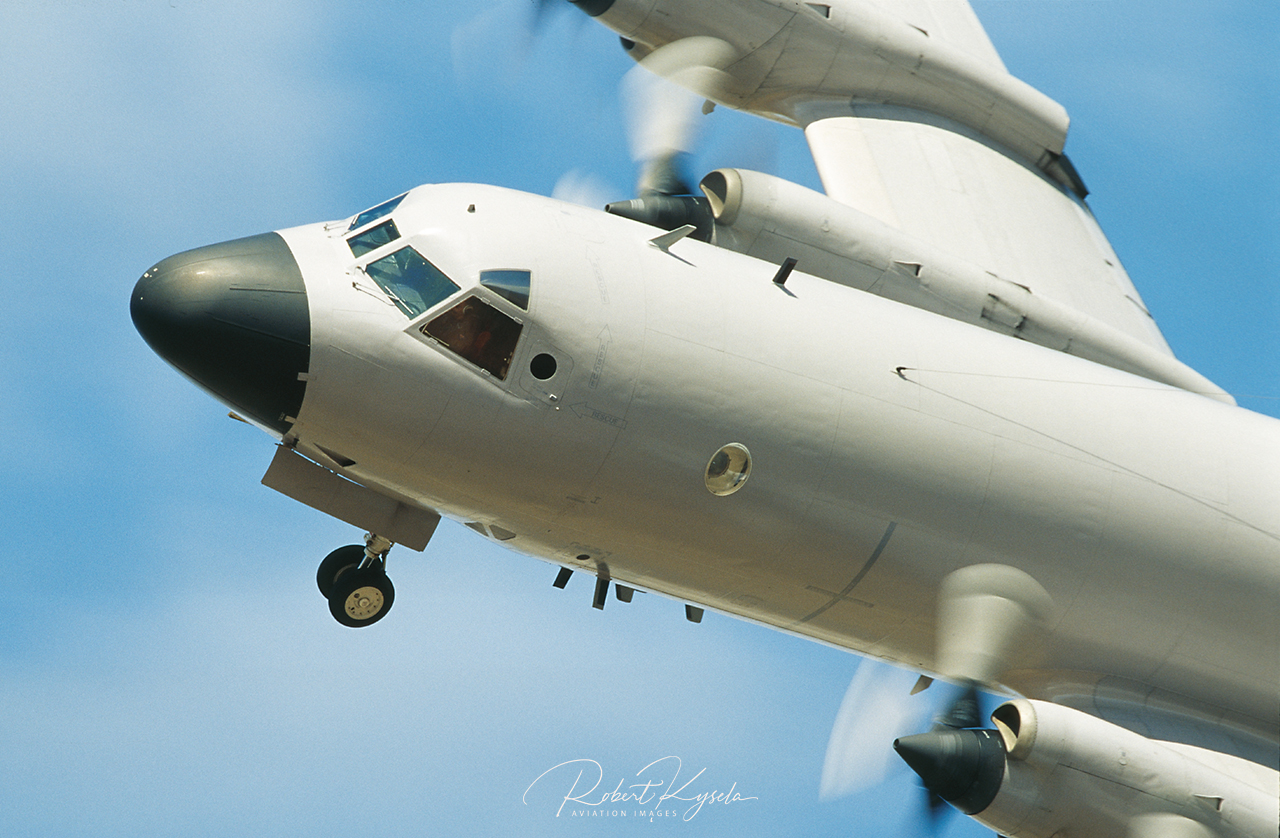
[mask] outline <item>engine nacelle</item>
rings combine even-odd
[[[718,169],[705,176],[698,185],[709,201],[715,221],[713,244],[777,264],[789,257],[796,258],[800,271],[923,309],[1062,349],[1068,341],[1035,334],[1041,323],[1033,323],[1026,309],[1031,293],[1026,287],[996,277],[982,269],[902,232],[873,217],[812,190],[770,175],[741,169]]]
[[[708,200],[715,221],[711,241],[719,246],[778,265],[794,257],[799,271],[916,307],[1175,386],[1230,401],[1215,385],[1179,361],[1114,328],[1067,305],[1033,292],[1033,287],[999,277],[822,194],[773,176],[741,169],[717,169],[698,184]]]
[[[1277,772],[1254,763],[1201,748],[1150,739],[1082,712],[1057,704],[1021,699],[1004,703],[991,715],[1004,745],[1004,777],[992,801],[974,818],[1005,836],[1087,835],[1092,838],[1152,836],[1187,838],[1194,836],[1276,836],[1278,828]]]

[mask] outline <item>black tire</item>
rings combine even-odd
[[[386,615],[394,601],[394,588],[390,580],[381,569],[372,568],[358,569],[344,571],[334,583],[329,600],[330,612],[339,623],[347,627],[360,628],[373,624]]]
[[[334,550],[320,563],[317,573],[317,584],[322,596],[329,600],[336,579],[345,571],[358,565],[363,560],[365,553],[364,547],[360,545],[348,545]]]

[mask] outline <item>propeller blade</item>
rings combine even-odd
[[[926,796],[925,810],[931,833],[937,834],[946,818],[953,809],[941,796],[922,785],[921,789]]]
[[[966,814],[978,813],[991,803],[1000,786],[1006,758],[1003,740],[997,731],[983,728],[979,687],[995,688],[1005,674],[1018,665],[1026,665],[1038,650],[1044,629],[1053,614],[1053,602],[1044,588],[1025,572],[1004,565],[987,564],[965,567],[946,576],[939,589],[935,667],[962,689],[937,718],[930,732],[897,738],[892,747],[919,776],[927,794],[926,811],[935,830],[945,801]]]
[[[947,576],[940,587],[938,604],[936,666],[942,674],[954,681],[991,687],[998,683],[1003,674],[1017,665],[1028,663],[1039,649],[1044,629],[1052,615],[1053,603],[1045,589],[1025,572],[1004,565],[982,564],[960,569]]]
[[[976,565],[954,572],[943,579],[938,598],[936,668],[954,684],[943,689],[957,692],[947,703],[928,732],[893,738],[892,748],[920,778],[926,797],[922,808],[931,832],[937,833],[949,804],[967,814],[979,812],[993,800],[1003,776],[1005,757],[1003,740],[995,730],[983,729],[980,687],[993,688],[1014,665],[1028,661],[1036,649],[1041,631],[1052,615],[1053,604],[1047,592],[1030,575],[1009,566]],[[828,751],[822,789],[825,798],[831,790],[854,787],[854,780],[846,781],[832,768],[852,758],[838,756],[837,742],[852,734],[836,733],[846,724],[871,743],[884,726],[876,724],[878,712],[862,694],[870,690],[859,681],[860,669],[841,709]],[[861,781],[883,777],[886,769],[875,763],[875,773],[849,774]],[[855,759],[872,765],[874,756],[858,754]],[[858,725],[870,726],[868,732],[859,731]]]
[[[819,791],[821,799],[829,800],[880,784],[893,766],[890,745],[898,737],[919,727],[932,709],[928,698],[909,700],[909,693],[918,676],[913,673],[873,659],[862,659],[858,665],[834,722],[825,757]]]
[[[735,84],[734,78],[724,70],[739,59],[737,51],[729,42],[709,36],[692,36],[668,43],[650,52],[641,59],[641,65],[654,74],[667,79],[690,91],[702,100],[721,101],[733,95]]]
[[[736,59],[736,51],[728,43],[716,38],[696,36],[669,43],[649,53],[623,78],[622,91],[627,108],[629,133],[633,158],[642,165],[637,194],[687,195],[693,192],[681,171],[682,163],[692,151],[696,140],[699,114],[709,112],[703,103],[727,96],[733,80],[723,69]]]
[[[598,209],[604,206],[612,193],[612,189],[607,183],[597,176],[575,169],[567,172],[558,179],[552,190],[551,197],[567,202]]]
[[[628,132],[633,159],[642,165],[637,194],[687,195],[691,190],[681,171],[681,161],[687,160],[695,144],[698,125],[696,119],[700,101],[695,94],[647,70],[643,63],[630,70],[623,78],[622,92],[627,114]]]
[[[951,702],[946,711],[936,719],[934,729],[945,728],[956,729],[977,728],[982,726],[979,691],[975,682],[969,682],[958,696]]]

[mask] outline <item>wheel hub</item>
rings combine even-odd
[[[328,601],[329,611],[339,624],[352,628],[361,628],[372,624],[385,617],[394,603],[395,595],[394,587],[385,572],[385,558],[389,543],[384,539],[372,537],[365,539],[372,547],[381,549],[378,554],[371,554],[369,548],[353,545],[338,548],[322,561],[317,571],[317,584],[321,593]]]
[[[360,620],[366,620],[380,612],[385,602],[383,594],[378,588],[371,586],[362,586],[347,596],[344,605],[344,609],[347,615],[353,619]]]

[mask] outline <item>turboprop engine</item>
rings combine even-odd
[[[748,170],[721,168],[706,175],[699,184],[714,220],[710,241],[716,245],[778,265],[792,259],[797,270],[870,293],[1181,388],[1229,401],[1230,397],[1186,365],[1127,334],[1054,299],[1035,293],[1034,277],[1003,278],[820,193],[770,175]],[[687,223],[703,228],[696,219],[701,198],[684,197],[669,200],[689,202]],[[656,220],[637,218],[657,225]]]
[[[1057,835],[1087,835],[1093,838],[1195,838],[1276,835],[1280,824],[1274,804],[1278,773],[1256,763],[1191,746],[1150,739],[1077,710],[1041,701],[1018,699],[1000,705],[990,717],[996,729],[940,729],[896,740],[894,747],[930,790],[999,834],[1019,838],[1050,838]]]

